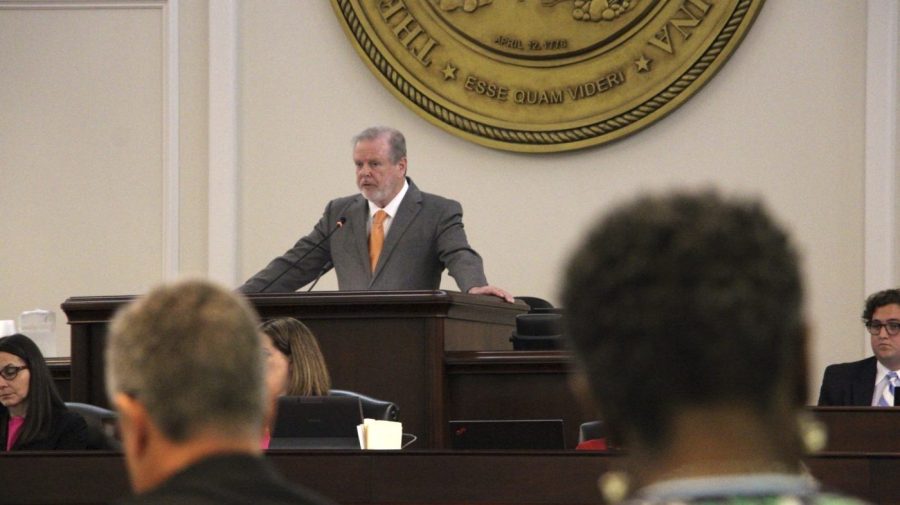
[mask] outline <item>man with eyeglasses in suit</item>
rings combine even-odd
[[[900,385],[900,337],[900,289],[887,289],[873,294],[867,298],[862,316],[863,321],[871,337],[870,343],[874,356],[855,362],[830,365],[825,370],[818,402],[818,406],[860,406],[889,407],[894,406],[894,391],[896,386]]]

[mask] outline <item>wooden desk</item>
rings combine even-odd
[[[398,403],[405,431],[419,436],[416,448],[446,448],[450,441],[446,430],[450,419],[564,419],[570,448],[576,445],[578,425],[593,418],[582,413],[568,389],[567,379],[570,357],[564,352],[514,352],[509,337],[515,326],[515,316],[527,310],[524,304],[509,304],[495,298],[443,291],[365,292],[326,292],[248,295],[262,319],[290,316],[302,320],[317,336],[336,389],[349,389]],[[107,324],[117,309],[134,298],[130,296],[68,298],[62,305],[72,329],[71,400],[103,406],[108,405],[105,389],[103,355]]]
[[[279,295],[255,295],[250,298],[263,317],[295,316],[305,321],[318,336],[337,388],[350,389],[399,403],[406,431],[421,436],[416,448],[444,448],[448,446],[446,427],[449,419],[564,419],[568,448],[576,445],[578,425],[595,417],[589,412],[583,411],[567,386],[572,357],[565,351],[511,351],[508,339],[515,315],[525,309],[482,297],[437,291],[401,293],[322,293]],[[70,374],[65,360],[55,358],[49,363],[55,379],[68,400],[105,405],[102,354],[106,325],[114,310],[132,297],[102,297],[98,298],[72,298],[63,305],[72,326],[73,361]],[[900,438],[876,436],[900,431],[900,408],[838,407],[812,407],[812,411],[825,423],[829,433],[827,449],[832,452],[900,453]]]
[[[67,402],[71,400],[71,360],[67,357],[54,357],[46,359],[47,364],[54,382],[63,400]]]
[[[570,353],[563,351],[463,351],[445,353],[448,389],[448,402],[451,419],[563,419],[567,446],[573,449],[577,444],[580,423],[596,419],[596,414],[584,409],[569,387],[569,376],[573,365]]]
[[[469,453],[435,452],[319,452],[273,451],[266,455],[290,481],[311,488],[343,504],[418,504],[429,505],[468,504],[593,505],[601,502],[596,487],[597,477],[617,464],[618,456],[594,453],[550,452],[513,453],[509,452]],[[3,482],[0,498],[6,505],[67,505],[109,502],[127,495],[129,491],[122,455],[113,453],[10,453],[0,457],[0,474]],[[804,460],[813,475],[826,485],[880,504],[900,504],[900,454],[872,455],[834,453],[808,457]]]

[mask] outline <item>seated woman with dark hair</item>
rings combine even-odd
[[[82,417],[67,409],[56,388],[43,356],[35,343],[25,335],[16,334],[0,338],[0,415],[0,437],[5,451],[22,450],[81,450],[87,447],[87,425]]]
[[[266,321],[260,327],[260,331],[268,337],[263,340],[263,346],[266,357],[266,380],[270,403],[269,427],[273,421],[278,397],[286,395],[295,396],[324,396],[329,394],[331,382],[327,367],[315,336],[304,324],[293,318],[279,318]],[[263,449],[268,447],[270,438],[268,428],[262,443]]]

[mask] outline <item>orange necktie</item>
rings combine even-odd
[[[373,217],[372,227],[369,239],[369,253],[371,266],[371,270],[374,272],[384,244],[384,222],[388,216],[384,210],[378,210]]]

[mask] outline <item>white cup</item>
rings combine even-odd
[[[0,337],[12,335],[16,333],[15,320],[0,320]]]

